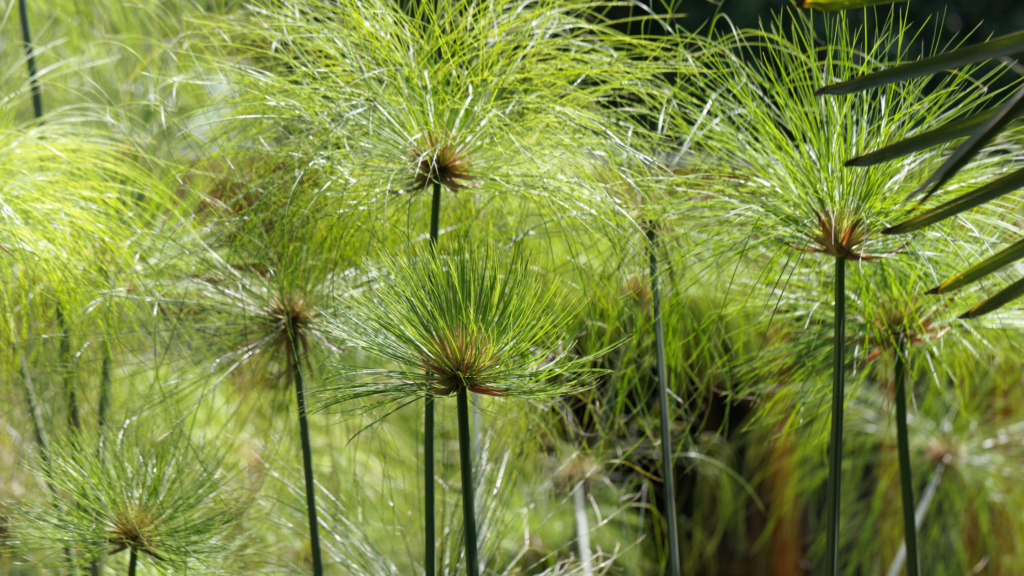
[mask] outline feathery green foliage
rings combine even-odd
[[[340,382],[324,387],[322,407],[379,395],[385,396],[381,403],[401,402],[431,394],[449,396],[462,389],[483,395],[524,398],[554,397],[585,388],[600,371],[591,365],[592,356],[573,357],[565,328],[579,304],[559,299],[559,286],[533,272],[519,244],[511,246],[508,254],[502,257],[496,247],[454,241],[435,252],[415,247],[402,257],[385,256],[380,265],[370,273],[374,284],[351,296],[337,318],[329,322],[335,340],[396,364],[397,369],[338,368],[347,376]]]
[[[128,424],[115,434],[97,437],[97,451],[80,449],[80,444],[63,440],[52,445],[48,461],[37,470],[62,497],[59,506],[19,506],[15,525],[24,531],[24,546],[45,548],[60,544],[70,545],[88,559],[115,554],[127,550],[142,563],[170,571],[184,571],[190,567],[211,569],[229,560],[224,558],[232,548],[233,527],[243,510],[244,500],[224,491],[226,478],[219,468],[222,457],[200,445],[192,443],[183,431],[175,429],[150,439],[151,431],[141,430],[137,424]]]

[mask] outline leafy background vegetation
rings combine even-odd
[[[904,538],[897,388],[906,394],[906,449],[917,504],[922,574],[1018,574],[1024,566],[1022,377],[1019,303],[975,321],[955,318],[1019,270],[944,297],[923,294],[952,274],[1020,238],[1020,202],[1012,195],[905,239],[880,235],[914,208],[902,199],[954,150],[946,145],[868,171],[842,166],[849,158],[1002,101],[1020,80],[1005,62],[832,101],[813,94],[817,88],[944,48],[954,32],[1003,33],[1024,27],[1024,9],[1005,3],[928,2],[824,17],[776,3],[728,1],[710,25],[716,6],[694,1],[653,14],[584,0],[512,2],[354,0],[278,2],[26,2],[4,3],[0,56],[0,573],[434,574],[565,574],[707,574],[827,574],[827,500],[839,506],[837,574],[901,574]],[[1013,126],[949,184],[961,192],[1019,166],[1021,138]],[[475,518],[477,564],[467,567],[465,518]],[[23,4],[38,77],[30,82],[22,30]],[[846,437],[837,458],[830,430],[838,420]],[[842,488],[829,497],[830,465],[841,470]],[[845,267],[845,287],[836,292],[835,260]],[[944,24],[921,25],[945,8]],[[674,502],[666,502],[666,478],[674,481]]]

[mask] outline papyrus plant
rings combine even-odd
[[[326,406],[372,398],[369,404],[347,407],[351,409],[400,405],[428,397],[456,397],[458,421],[467,572],[474,575],[479,573],[469,417],[468,394],[534,399],[556,396],[586,387],[595,373],[590,358],[571,358],[571,342],[565,341],[565,328],[579,305],[560,301],[556,284],[546,285],[531,269],[518,244],[507,248],[508,255],[500,256],[496,247],[471,245],[462,241],[445,245],[447,249],[415,248],[400,257],[385,257],[374,273],[375,285],[353,296],[341,315],[331,323],[336,338],[397,366],[392,369],[365,369],[341,366],[344,378],[323,390]]]
[[[208,395],[230,379],[272,400],[282,397],[278,392],[293,395],[296,410],[288,417],[297,420],[306,491],[306,512],[314,570],[322,571],[316,500],[313,447],[307,405],[307,387],[317,377],[319,364],[333,352],[324,335],[322,310],[330,309],[345,280],[341,271],[359,254],[350,212],[344,209],[323,175],[301,163],[259,154],[204,166],[210,173],[193,178],[190,185],[201,200],[194,202],[193,226],[167,242],[160,264],[154,267],[141,298],[150,300],[171,328],[164,345],[176,351],[181,346],[194,349],[181,354],[187,360],[175,365],[185,383],[198,384]],[[175,335],[186,334],[182,342]]]
[[[960,114],[949,115],[945,124],[932,126],[905,139],[880,148],[859,150],[847,165],[862,167],[897,160],[905,161],[908,156],[967,137],[906,199],[921,196],[921,203],[943,189],[955,190],[954,178],[978,158],[983,159],[1003,145],[1004,137],[1012,132],[1014,122],[1024,114],[1024,87],[1015,85],[1015,92],[997,105],[970,115]],[[948,70],[962,68],[996,59],[1006,59],[1024,52],[1024,30],[974,44],[958,46],[954,49],[912,62],[897,62],[883,70],[861,71],[852,78],[840,77],[817,92],[823,95],[844,95],[929,76]],[[903,235],[959,215],[983,205],[990,204],[1024,186],[1024,172],[1009,159],[1005,159],[1007,174],[912,216],[886,229],[884,234]],[[1024,242],[1018,242],[946,279],[931,290],[937,294],[948,293],[986,277],[1019,261],[1024,255]],[[962,314],[964,318],[974,318],[999,309],[1024,294],[1024,280],[1018,280]],[[895,0],[805,0],[804,7],[825,10],[855,9],[870,5],[891,3]]]
[[[701,89],[712,96],[705,109],[682,106],[681,118],[704,134],[710,153],[730,182],[717,193],[722,215],[737,231],[737,246],[745,258],[759,256],[778,268],[765,275],[777,290],[794,289],[785,282],[794,269],[811,270],[819,279],[819,303],[833,306],[832,410],[824,574],[835,574],[839,569],[838,538],[844,395],[847,261],[859,267],[884,265],[884,259],[902,252],[907,244],[882,235],[881,231],[908,214],[900,191],[910,192],[942,159],[938,153],[858,171],[844,169],[849,150],[874,148],[902,139],[925,124],[938,123],[944,116],[977,107],[987,96],[964,75],[952,74],[935,87],[926,90],[923,80],[888,88],[881,94],[819,98],[814,93],[834,78],[876,66],[878,62],[905,58],[905,48],[890,54],[893,46],[901,47],[913,33],[904,24],[890,19],[874,30],[850,30],[843,15],[827,20],[824,43],[819,46],[809,22],[779,16],[769,29],[747,36],[736,35],[734,49],[725,49]]]
[[[197,568],[216,569],[227,562],[235,523],[244,509],[244,500],[230,494],[225,487],[226,479],[217,450],[193,442],[183,430],[176,428],[159,435],[130,422],[115,434],[97,436],[97,450],[82,450],[77,442],[67,439],[53,442],[48,460],[36,470],[60,496],[56,504],[14,503],[16,523],[23,545],[29,549],[44,549],[62,545],[81,551],[86,558],[101,557],[127,552],[129,557],[127,573],[134,576],[140,564],[171,572],[179,572]]]

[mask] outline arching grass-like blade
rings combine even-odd
[[[859,77],[849,81],[828,86],[817,91],[817,95],[844,95],[934,73],[1017,53],[1024,52],[1024,30],[977,44]],[[813,4],[827,5],[850,4],[852,8],[854,3],[840,0],[817,2],[807,0],[804,7],[817,7]],[[860,0],[860,5],[865,5],[864,0]]]
[[[1024,86],[1016,91],[998,110],[972,137],[959,147],[956,151],[922,186],[909,195],[909,199],[924,193],[926,199],[947,182],[1014,119],[1024,112]]]
[[[1014,300],[1024,294],[1024,278],[1017,281],[959,317],[961,319],[969,319],[976,318],[1000,308],[1007,303]]]
[[[927,293],[932,294],[939,294],[946,293],[964,286],[982,278],[1024,257],[1024,239],[965,271],[947,280]]]
[[[866,167],[894,160],[953,140],[971,135],[981,126],[991,119],[997,110],[993,109],[950,122],[936,129],[897,142],[891,145],[884,147],[847,161],[846,166],[857,167]]]
[[[883,230],[883,234],[894,235],[910,233],[934,223],[956,215],[1024,187],[1024,169],[994,181],[973,191],[953,199],[926,211],[895,226]]]

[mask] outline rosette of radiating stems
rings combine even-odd
[[[479,574],[475,521],[473,470],[469,415],[469,394],[530,399],[553,397],[585,388],[597,372],[591,365],[591,357],[571,357],[572,342],[565,339],[566,327],[578,305],[561,299],[557,284],[532,272],[519,244],[505,248],[507,256],[498,256],[501,248],[458,241],[439,247],[415,247],[402,256],[384,256],[373,274],[376,284],[350,297],[340,315],[330,323],[336,339],[399,367],[395,369],[366,369],[340,365],[343,376],[320,392],[324,395],[323,407],[341,405],[347,410],[393,409],[425,397],[456,397],[458,420],[467,573]]]
[[[736,252],[744,259],[761,258],[765,265],[761,276],[776,293],[799,289],[787,281],[795,269],[827,280],[816,285],[829,291],[816,292],[821,304],[833,304],[831,419],[826,515],[825,575],[841,571],[839,538],[842,465],[843,410],[846,401],[844,379],[847,369],[846,338],[848,261],[857,267],[885,266],[885,259],[913,250],[913,240],[893,241],[880,233],[911,210],[902,200],[943,161],[940,149],[913,159],[861,170],[845,168],[851,150],[871,150],[933,126],[946,117],[966,114],[992,97],[965,75],[950,74],[934,89],[926,89],[924,81],[912,81],[879,94],[821,98],[814,93],[835,78],[856,75],[883,62],[907,59],[906,51],[890,54],[891,39],[908,33],[905,24],[891,17],[866,34],[873,40],[865,48],[843,14],[827,17],[823,44],[819,44],[808,20],[778,15],[770,29],[722,38],[719,59],[705,59],[709,72],[697,86],[681,86],[672,122],[681,140],[704,142],[699,154],[731,184],[709,192],[720,211],[718,219],[734,228]],[[987,168],[984,161],[960,177],[975,178]]]
[[[310,429],[308,391],[324,358],[336,351],[325,339],[322,311],[331,309],[346,279],[341,272],[358,261],[360,241],[350,212],[337,209],[338,197],[323,192],[321,174],[302,161],[281,163],[269,156],[259,156],[259,161],[246,163],[236,157],[233,170],[221,159],[208,161],[207,169],[222,168],[211,180],[194,183],[196,230],[168,242],[160,266],[147,281],[147,294],[140,294],[177,325],[182,315],[189,321],[176,329],[188,331],[191,344],[204,351],[187,354],[198,368],[188,380],[209,387],[207,393],[230,378],[248,383],[256,392],[274,400],[280,391],[293,394],[305,485],[306,508],[313,572],[318,575],[324,571],[320,545],[320,525],[317,514],[313,445]]]
[[[59,542],[87,553],[89,558],[115,555],[125,551],[129,556],[127,574],[134,576],[140,564],[147,564],[173,571],[185,570],[190,566],[216,567],[228,561],[234,528],[244,509],[245,500],[228,492],[225,486],[226,476],[219,468],[222,454],[195,443],[182,430],[154,431],[130,423],[115,435],[90,436],[96,440],[96,450],[81,450],[75,438],[63,436],[53,441],[47,461],[36,470],[59,495],[59,501],[50,505],[21,502],[14,505],[14,520],[25,549],[46,549]],[[83,431],[76,438],[84,438],[89,434]]]

